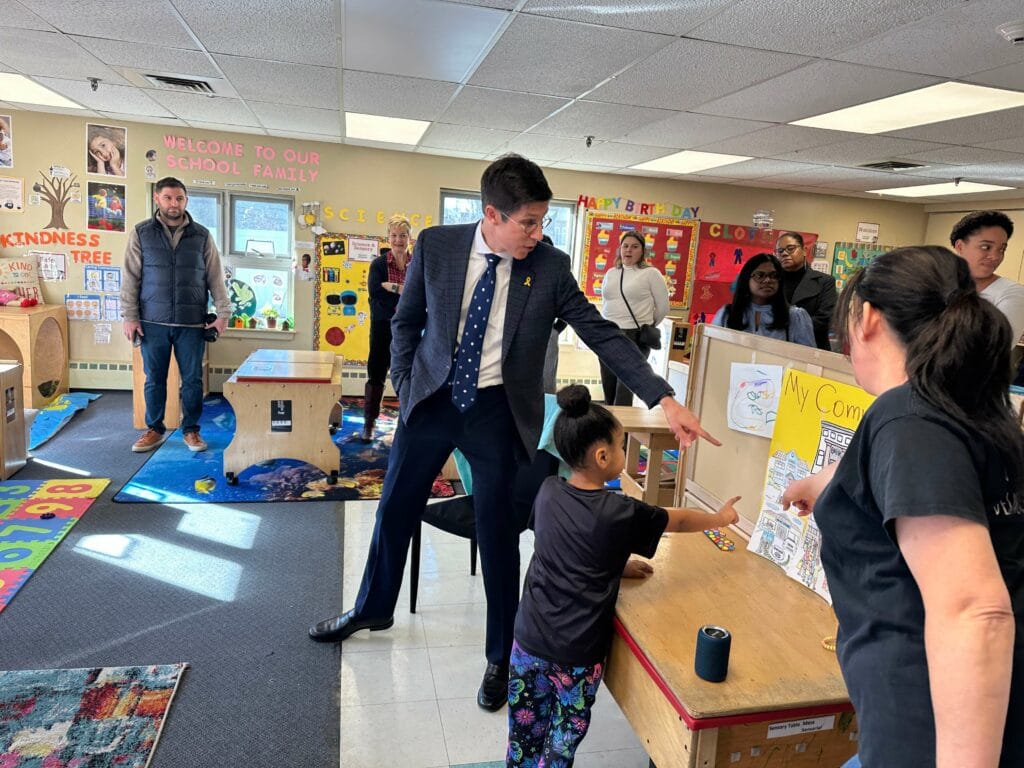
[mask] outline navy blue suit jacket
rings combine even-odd
[[[530,457],[534,456],[542,430],[544,411],[542,376],[545,353],[555,318],[564,319],[629,389],[651,407],[672,390],[667,382],[654,373],[635,345],[614,324],[602,318],[572,277],[568,255],[540,241],[525,259],[513,260],[502,341],[502,379],[522,445]],[[468,265],[477,224],[432,227],[420,232],[393,324],[391,379],[400,399],[401,418],[406,422],[419,403],[446,385],[452,368]]]

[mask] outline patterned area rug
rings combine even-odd
[[[0,671],[0,765],[4,768],[143,768],[149,764],[186,663],[144,667],[117,667],[76,669]]]
[[[33,450],[57,434],[70,420],[78,411],[83,410],[93,401],[97,399],[102,395],[85,392],[74,392],[60,395],[53,401],[45,407],[39,410],[30,428],[28,449]]]
[[[343,422],[333,436],[339,449],[340,467],[337,484],[330,486],[321,470],[299,461],[284,459],[267,461],[240,472],[238,485],[227,485],[223,470],[223,452],[234,436],[235,416],[227,399],[211,395],[205,402],[200,424],[201,434],[209,446],[207,451],[192,453],[186,447],[180,432],[176,431],[114,498],[115,502],[192,503],[219,503],[379,499],[398,416],[397,409],[384,405],[376,425],[374,442],[366,445],[355,439],[364,426],[361,400],[343,399]],[[433,497],[452,497],[456,493],[447,481],[440,479],[434,483]]]
[[[0,613],[4,610],[15,594],[67,534],[92,503],[106,487],[110,480],[90,478],[30,480],[23,481],[9,480],[0,484]],[[13,764],[4,763],[4,755],[0,751],[0,768]],[[25,764],[13,763],[20,768]],[[4,720],[0,716],[0,727]]]

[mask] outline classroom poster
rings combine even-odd
[[[345,234],[329,233],[316,237],[316,262],[318,266],[315,284],[314,309],[314,329],[315,349],[343,355],[345,365],[365,366],[368,357],[370,312],[368,297],[367,278],[373,249],[379,254],[380,247],[386,244],[385,239],[372,236],[350,236]]]
[[[23,179],[12,177],[0,177],[0,213],[20,213],[24,211],[24,184]]]
[[[719,308],[731,300],[734,282],[745,262],[756,254],[773,251],[778,237],[787,230],[771,229],[757,229],[750,226],[709,222],[701,222],[694,265],[693,298],[690,304],[689,321],[693,324],[711,321]],[[804,239],[808,263],[813,255],[817,234],[805,232],[800,232]]]
[[[846,281],[855,273],[869,264],[874,258],[893,249],[895,246],[882,245],[875,243],[866,243],[836,242],[834,246],[834,253],[831,273],[836,282],[837,291],[841,291]]]
[[[730,429],[762,437],[772,438],[776,419],[784,369],[778,365],[732,363],[730,370],[730,386],[728,395],[727,424]]]
[[[646,246],[646,260],[664,276],[669,294],[670,306],[679,308],[687,306],[698,222],[693,220],[669,219],[618,213],[607,213],[588,210],[586,215],[580,281],[580,286],[586,296],[592,300],[600,298],[602,281],[606,271],[614,267],[619,240],[623,232],[635,231],[643,236]]]
[[[14,164],[13,147],[13,127],[11,115],[0,115],[0,168],[12,168]]]
[[[90,181],[86,184],[88,188],[87,225],[88,229],[112,232],[125,232],[125,186],[120,184],[110,184]]]
[[[802,517],[782,509],[781,496],[791,482],[816,473],[842,458],[863,415],[874,399],[860,388],[790,369],[784,375],[773,437],[771,443],[761,510],[747,549],[781,565],[787,575],[805,585],[831,604],[831,599],[820,559],[820,533],[813,516]]]

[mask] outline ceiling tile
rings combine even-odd
[[[298,131],[313,134],[327,135],[341,137],[341,117],[338,111],[288,105],[272,104],[251,101],[247,103],[264,127],[268,130]]]
[[[953,180],[960,178],[967,180],[998,184],[1024,184],[1024,164],[1018,161],[1010,162],[936,166],[915,171],[917,175],[940,179]]]
[[[566,158],[563,162],[602,166],[622,167],[634,165],[665,156],[672,153],[665,148],[612,142],[595,143],[592,147],[579,146],[576,152]]]
[[[583,163],[577,163],[565,161],[551,163],[549,167],[565,170],[569,170],[581,172],[598,173],[606,174],[615,171],[608,166],[600,165],[594,165]]]
[[[1020,136],[1024,122],[1024,107],[1005,110],[905,129],[887,134],[891,136],[950,144],[975,146],[985,143]]]
[[[943,147],[922,152],[905,155],[907,159],[920,162],[941,163],[951,165],[981,164],[1011,162],[1024,164],[1024,154],[1014,154],[1010,152],[989,148],[953,146],[941,146]],[[1024,141],[1022,141],[1020,152],[1024,152]]]
[[[516,136],[516,132],[474,127],[435,123],[426,132],[420,142],[420,146],[467,151],[484,154],[494,151]]]
[[[896,72],[831,61],[816,61],[801,68],[704,104],[694,110],[703,113],[737,117],[755,118],[772,122],[785,123],[935,84],[938,80],[932,77]]]
[[[755,157],[776,157],[798,149],[815,147],[861,136],[857,134],[791,125],[773,125],[769,127],[741,135],[694,146],[702,151],[744,155]]]
[[[166,73],[195,77],[220,78],[220,73],[207,54],[200,51],[156,46],[149,44],[108,40],[98,38],[77,36],[72,38],[76,43],[110,66],[127,68],[140,71],[147,74]]]
[[[744,0],[734,4],[689,33],[690,37],[729,43],[737,45],[825,57],[893,28],[956,5],[963,0],[848,0],[787,0],[783,3],[773,0]]]
[[[592,136],[600,140],[616,139],[629,132],[649,123],[662,120],[672,115],[671,111],[588,101],[577,101],[541,123],[536,128],[537,132],[553,135],[583,137]]]
[[[273,131],[268,134],[274,137],[313,141],[338,144],[343,143],[341,137],[326,136],[318,134],[310,134],[301,132],[289,131]]]
[[[387,150],[392,151],[415,152],[418,146],[410,145],[368,140],[345,138],[342,142],[348,145]]]
[[[108,82],[128,85],[127,81],[64,35],[42,31],[10,29],[3,26],[0,30],[0,62],[15,71],[29,75],[84,80],[88,76],[98,77]]]
[[[290,0],[286,2],[256,2],[252,0],[220,0],[218,13],[210,13],[210,0],[174,0],[175,5],[209,52],[248,56],[256,54],[262,59],[325,66],[337,66],[337,35],[333,0]]]
[[[674,114],[662,120],[652,122],[629,132],[621,137],[621,141],[678,149],[693,148],[707,143],[751,133],[770,126],[769,123],[699,114],[686,112]],[[747,154],[741,152],[735,154]]]
[[[497,42],[469,80],[470,84],[549,95],[576,97],[588,91],[608,77],[634,62],[641,61],[655,51],[672,42],[672,38],[662,35],[607,28],[533,16],[518,16]]]
[[[455,99],[439,118],[442,122],[521,131],[528,129],[568,103],[569,99],[469,86],[465,86],[458,94]]]
[[[3,22],[6,27],[13,28],[53,31],[53,27],[40,17],[31,11],[27,7],[17,0],[8,0],[4,3],[3,16]]]
[[[580,143],[578,139],[569,139],[532,133],[526,133],[513,138],[507,145],[507,151],[520,154],[536,162],[551,162],[563,160],[573,154],[579,147]]]
[[[477,6],[505,10],[513,10],[518,3],[518,0],[447,0],[459,4]]]
[[[182,23],[169,0],[117,0],[113,2],[82,2],[78,0],[19,0],[23,5],[66,35],[80,35],[127,41],[148,43],[159,46],[197,49],[196,43]],[[220,17],[221,12],[207,3],[206,12]]]
[[[817,166],[815,169],[772,175],[766,180],[774,180],[793,185],[832,187],[844,185],[861,189],[894,187],[899,186],[911,186],[927,182],[917,178],[891,172],[858,170],[838,167]]]
[[[150,97],[145,91],[132,87],[100,83],[97,89],[93,91],[90,84],[83,79],[67,80],[40,77],[36,79],[43,85],[90,109],[135,115],[137,120],[139,116],[174,117],[171,113]]]
[[[799,171],[812,172],[821,167],[809,164],[767,159],[752,159],[710,169],[699,171],[699,175],[707,177],[723,177],[731,179],[753,179]]]
[[[991,142],[976,145],[984,148],[1009,152],[1024,153],[1024,132],[1021,132],[1018,136]]]
[[[978,84],[1015,90],[1019,90],[1024,82],[1024,61],[1014,64],[982,72],[962,78],[967,81]]]
[[[258,121],[249,108],[241,100],[206,96],[197,94],[150,90],[149,95],[173,114],[189,122],[198,121],[213,123],[232,124],[243,126],[259,126]]]
[[[188,125],[193,128],[218,132],[222,132],[226,131],[257,135],[267,135],[268,132],[261,126],[235,126],[232,124],[208,122],[197,120],[189,120]]]
[[[466,159],[473,159],[477,160],[484,159],[488,153],[473,152],[456,149],[449,149],[434,147],[425,147],[421,145],[416,149],[416,153],[421,154],[426,154],[438,156],[456,157]]]
[[[345,111],[402,118],[432,121],[437,119],[458,89],[458,84],[439,81],[349,70],[343,72],[343,102]]]
[[[734,46],[689,39],[673,42],[589,94],[588,99],[618,103],[683,110],[763,81],[769,78],[794,69],[809,61],[807,57],[753,50]]]
[[[215,59],[241,98],[271,103],[294,104],[329,109],[337,109],[339,105],[338,98],[337,71],[331,68],[319,67],[222,55],[216,55]]]
[[[943,149],[945,145],[927,142],[907,140],[878,135],[861,135],[820,146],[800,149],[777,155],[782,159],[835,165],[856,166],[904,157],[913,152],[924,152],[930,150]]]
[[[622,0],[612,3],[582,3],[577,0],[529,0],[521,10],[525,13],[593,24],[680,36],[732,3],[736,0],[689,0],[684,4],[676,2],[652,2],[648,0]]]
[[[345,68],[444,81],[461,82],[468,76],[475,62],[483,55],[508,17],[504,11],[426,0],[345,0]]]

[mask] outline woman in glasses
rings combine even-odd
[[[769,253],[761,253],[750,258],[743,266],[738,277],[732,302],[720,308],[712,320],[712,324],[813,347],[816,346],[813,323],[806,310],[788,304],[780,285],[782,266],[777,258]]]
[[[782,292],[788,303],[806,310],[812,321],[817,347],[826,350],[830,350],[829,335],[830,324],[837,299],[837,292],[834,278],[811,268],[808,262],[803,236],[799,233],[790,231],[778,236],[775,252],[782,266],[781,281]]]
[[[647,356],[651,348],[640,339],[640,325],[656,325],[667,316],[669,309],[669,297],[664,275],[645,262],[645,243],[643,237],[635,231],[627,231],[621,235],[614,267],[606,272],[602,282],[602,316],[619,326],[623,333]],[[633,396],[629,389],[619,381],[611,369],[601,362],[600,367],[605,403],[611,405],[631,405]]]

